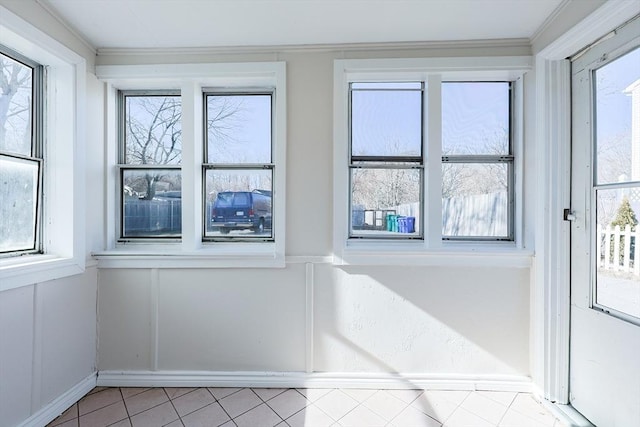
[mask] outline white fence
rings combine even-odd
[[[462,196],[442,199],[442,231],[444,236],[506,236],[508,232],[507,220],[508,216],[508,194],[504,192],[496,192],[494,193]],[[415,229],[420,230],[420,203],[414,202],[387,208],[399,215],[415,217]]]
[[[443,211],[443,236],[506,236],[508,232],[507,220],[508,216],[508,195],[505,191],[485,194],[469,195],[442,199]]]
[[[596,245],[598,265],[601,269],[631,273],[636,276],[640,276],[640,262],[636,262],[636,258],[638,253],[635,248],[639,233],[638,231],[632,231],[628,224],[623,230],[618,226],[613,227],[609,226],[603,229],[602,225],[597,225],[597,237],[599,244]]]

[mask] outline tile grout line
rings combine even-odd
[[[281,420],[281,422],[285,422],[286,425],[288,425],[283,417],[272,407],[267,403],[267,400],[272,400],[281,395],[287,392],[286,391],[286,390],[279,394],[274,396],[270,399],[265,400],[261,397],[252,389],[251,389],[258,397],[259,399],[263,401],[263,405],[264,404],[276,414]],[[280,422],[279,421],[276,425],[280,424]],[[300,411],[304,409],[303,407]],[[294,414],[290,415],[293,416]]]
[[[184,423],[182,422],[182,418],[177,410],[177,409],[174,404],[172,399],[169,396],[165,388],[166,387],[160,387],[164,393],[175,412],[176,416],[179,417],[175,420],[167,424],[170,424],[176,421],[180,421],[180,424],[184,427]],[[190,393],[194,392],[195,390],[192,391],[184,394],[184,395],[188,395]]]
[[[471,410],[463,408],[462,409],[487,422],[488,422],[497,426],[501,423],[504,417],[508,411],[509,407],[488,397],[477,394],[475,395],[481,397],[479,398],[484,398],[492,402],[506,408],[505,412],[501,416],[498,422],[494,423],[476,412],[472,412]],[[474,390],[464,399],[460,406],[470,397],[472,393],[477,393],[479,390]]]
[[[230,415],[224,406],[220,402],[224,399],[228,397],[238,393],[244,389],[242,388],[238,388],[240,389],[220,399],[217,399],[209,389],[209,391],[213,396],[216,401],[220,406],[224,412],[229,418],[232,423],[237,427],[237,423],[235,422],[235,418],[230,416]],[[225,421],[226,424],[229,421]],[[259,395],[258,398],[260,399]],[[220,425],[224,425],[224,422],[223,424]]]
[[[109,407],[118,403],[120,403],[118,401],[107,404],[98,408],[92,410],[83,414],[80,414],[79,409],[79,404],[81,400],[88,396],[100,393],[101,392],[106,391],[106,389],[95,393],[88,394],[84,396],[74,404],[78,406],[77,411],[78,415],[77,418],[79,422],[80,418],[93,413],[102,409]],[[126,409],[126,405],[124,402],[124,398],[122,401],[125,406],[125,411]],[[120,392],[121,396],[122,398],[122,394]]]
[[[122,400],[123,406],[125,407],[125,411],[127,414],[127,416],[130,420],[131,416],[130,414],[124,398],[124,396],[122,392],[122,388],[119,387],[118,390],[120,394]]]
[[[316,402],[325,396],[332,392],[334,390],[338,390],[336,389],[329,389],[332,391],[330,391],[319,398],[318,398],[315,403],[308,399],[297,389],[294,389],[306,399],[316,408],[331,419],[333,422],[332,426],[339,422],[338,421],[333,419],[333,417],[328,414],[318,406],[317,407]]]
[[[341,420],[360,406],[360,405],[359,401],[358,404],[353,408],[346,413],[337,420],[336,419],[336,423],[340,424],[340,420]],[[357,400],[353,398],[340,389],[335,389],[338,390],[345,395],[351,399],[357,402]]]
[[[274,425],[277,425],[281,423],[281,422],[285,422],[285,424],[288,424],[282,416],[272,407],[266,402],[263,401],[262,405],[263,404],[267,406],[267,407],[277,415],[280,420],[281,421]],[[305,408],[302,408],[299,412],[303,410]],[[293,414],[292,415],[293,417]]]
[[[157,387],[162,388],[162,392],[171,404],[178,418],[170,423],[178,421],[184,427],[183,417],[179,414],[173,400],[195,393],[199,388],[205,388],[214,401],[184,415],[187,416],[209,406],[217,403],[229,419],[219,425],[229,424],[238,427],[236,420],[240,417],[257,408],[263,404],[277,415],[279,419],[276,425],[291,426],[286,420],[313,406],[332,420],[336,426],[340,425],[340,421],[357,409],[363,407],[385,420],[385,426],[391,426],[401,413],[414,404],[421,396],[425,396],[424,389],[414,397],[406,400],[393,395],[392,396],[403,404],[402,410],[389,420],[367,406],[366,403],[378,394],[387,390],[376,389],[375,392],[361,401],[351,396],[342,389],[332,389],[327,393],[323,394],[319,399],[337,390],[356,403],[356,406],[336,420],[319,407],[299,390],[295,388],[285,388],[272,396],[263,398],[250,387],[242,387],[218,400],[209,387],[196,387],[174,399],[170,398],[165,387]],[[113,407],[121,402],[125,406],[126,417],[110,424],[109,427],[128,419],[132,424],[132,418],[125,400],[123,391],[127,387],[112,387],[117,388],[120,399],[84,414],[80,415],[80,401],[88,396],[96,395],[113,388],[105,387],[104,389],[90,392],[74,403],[75,411],[72,415],[74,417],[64,422],[75,421],[79,427],[82,417],[106,408]],[[243,391],[248,390],[259,399],[260,403],[244,411],[232,418],[220,401]],[[303,397],[305,403],[302,408],[294,412],[285,419],[268,403],[289,390],[294,390],[297,396]],[[536,412],[531,413],[514,409],[514,405],[520,396],[531,397],[531,393],[520,393],[516,392],[507,405],[488,396],[481,396],[507,409],[495,426],[499,426],[504,420],[508,413],[512,411],[517,414],[533,421],[538,421],[533,416]],[[466,395],[449,415],[441,421],[435,418],[419,409],[414,409],[444,426],[451,418],[470,398],[472,394],[479,391],[469,391]],[[127,398],[131,398],[152,390],[156,387],[149,387],[137,392]],[[150,411],[166,403],[166,401],[143,410],[134,416]],[[558,425],[558,419],[551,414],[554,422],[547,427]],[[485,417],[476,412],[470,412],[490,423]],[[56,427],[62,423],[54,424],[54,419],[48,426]],[[451,403],[453,400],[445,399]],[[535,403],[540,404],[534,398]]]
[[[402,411],[401,411],[390,419],[387,424],[387,426],[391,426],[393,425],[393,421],[401,415],[407,408],[412,407],[412,404],[420,398],[420,396],[424,395],[424,390],[420,393],[413,399],[409,402],[408,403],[400,399],[402,402],[406,404]],[[374,395],[379,393],[380,391],[379,389]],[[420,413],[424,413],[423,412],[417,409]],[[436,420],[435,419],[439,424],[440,422],[441,421]],[[429,415],[425,414],[423,415],[425,415],[429,417]],[[442,422],[441,425],[443,424]]]
[[[542,424],[542,422],[532,417],[529,413],[525,413],[518,410],[512,407],[513,404],[518,396],[522,394],[528,394],[533,400],[537,404],[541,406],[543,410],[553,418],[554,424],[544,427],[553,427],[557,423],[558,419],[550,412],[543,407],[540,402],[539,402],[534,398],[532,393],[517,393],[516,396],[510,406],[509,405],[508,411],[511,410],[519,415],[523,416],[528,419]]]
[[[125,400],[124,404],[126,409],[129,416],[129,420],[130,420],[134,417],[149,411],[167,403],[166,401],[153,406],[146,409],[133,415],[130,415]],[[151,390],[155,388],[161,388],[165,394],[166,397],[168,398],[168,396],[164,388],[160,387],[152,387],[145,391],[129,397],[131,397],[136,396],[145,392]],[[170,403],[171,399],[168,399]],[[180,418],[178,415],[178,419]],[[176,413],[177,415],[177,410]]]
[[[188,416],[212,405],[217,404],[224,410],[216,398],[207,387],[198,387],[191,391],[176,397],[173,399],[169,398],[175,410],[178,415],[179,419],[184,426],[183,418]],[[190,412],[183,415],[184,416],[180,415],[172,401],[195,392],[200,389],[205,389],[214,400],[214,401],[200,408],[194,410]],[[229,421],[226,421],[219,425],[222,425]],[[230,416],[226,412],[225,410],[225,415]]]
[[[520,393],[516,393],[515,395],[508,406],[507,405],[507,410],[503,415],[500,420],[497,424],[498,427],[502,422],[511,408],[516,399],[519,394]]]
[[[234,420],[234,424],[235,423],[235,419],[240,417],[241,416],[246,414],[254,409],[255,409],[263,404],[267,404],[263,400],[252,388],[248,387],[240,389],[242,390],[245,389],[250,391],[258,398],[261,403],[236,416],[237,417],[231,419]],[[267,405],[278,417],[282,419],[282,417],[280,417],[280,415]]]
[[[289,425],[283,417],[272,407],[268,404],[268,402],[263,400],[265,405],[266,405],[282,420],[280,421],[284,422],[288,427]],[[288,417],[286,418],[288,419],[292,417],[307,408],[308,405],[305,404],[305,406],[299,410],[295,412]],[[291,389],[298,393],[300,395],[305,399],[305,401],[311,404],[311,402],[304,396],[295,389]],[[270,401],[283,394],[286,393],[286,389],[285,391],[275,396],[274,395],[271,399],[267,399]],[[276,424],[277,425],[281,423]]]
[[[455,414],[457,410],[461,408],[463,403],[471,396],[471,394],[476,392],[476,390],[472,390],[468,392],[467,396],[463,399],[460,402],[452,412],[442,421],[442,425],[443,425]],[[439,422],[441,421],[435,420]]]

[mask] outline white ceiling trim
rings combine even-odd
[[[244,46],[214,47],[172,48],[100,48],[96,50],[98,56],[144,56],[167,55],[209,55],[222,54],[287,53],[304,52],[363,51],[406,50],[442,49],[497,48],[522,48],[531,49],[530,41],[526,38],[512,39],[470,40],[460,41],[407,42],[369,43],[323,44],[299,45]]]
[[[558,16],[571,2],[571,0],[563,0],[561,4],[559,4],[556,8],[545,20],[531,36],[529,39],[532,46],[540,36],[551,24]]]
[[[608,0],[606,3],[569,30],[551,44],[540,51],[536,56],[549,60],[561,60],[577,53],[585,47],[585,40],[595,41],[604,34],[615,29],[631,19],[636,19],[640,14],[640,1],[616,0]]]
[[[37,4],[41,7],[75,37],[91,51],[95,54],[97,54],[97,48],[90,41],[89,43],[89,38],[73,26],[53,8],[51,4],[46,0],[35,0]]]

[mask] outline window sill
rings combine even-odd
[[[240,244],[236,243],[227,245],[223,244],[215,247],[207,246],[190,251],[181,250],[179,246],[162,248],[156,245],[146,247],[142,245],[133,249],[130,245],[92,254],[94,258],[98,260],[98,268],[249,268],[285,268],[285,255],[277,253],[274,244]]]
[[[342,250],[341,256],[334,257],[334,264],[339,265],[429,266],[462,267],[491,267],[528,268],[532,265],[533,251],[516,247],[512,242],[479,243],[445,242],[438,248],[426,248],[424,243],[402,242],[349,242]]]
[[[20,287],[62,278],[83,273],[85,269],[85,262],[74,258],[66,258],[54,255],[48,255],[25,255],[20,257],[0,259],[0,292]]]

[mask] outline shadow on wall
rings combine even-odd
[[[487,376],[512,375],[529,376],[529,296],[528,269],[415,267],[364,266],[359,267],[322,268],[317,277],[314,296],[316,301],[315,326],[317,335],[314,359],[317,371],[340,372],[377,372],[411,374]]]

